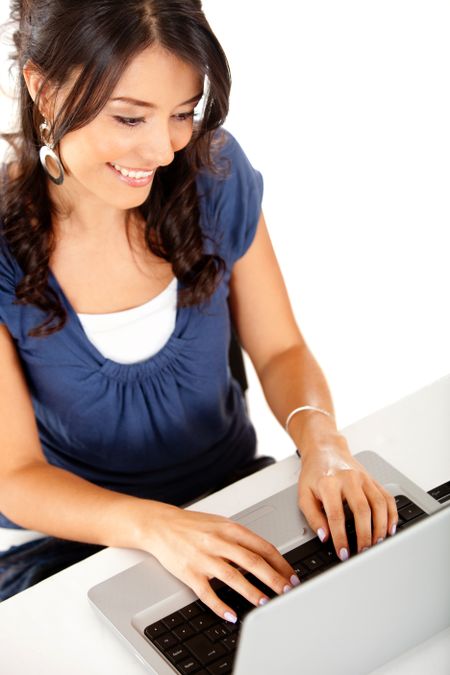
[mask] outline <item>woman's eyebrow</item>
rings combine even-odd
[[[153,103],[147,102],[132,98],[126,97],[118,97],[109,100],[114,101],[119,101],[129,103],[138,106],[150,108],[154,109],[158,107]],[[188,100],[181,103],[178,105],[185,105],[200,100],[205,92],[202,91]]]

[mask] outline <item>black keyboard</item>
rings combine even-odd
[[[238,622],[234,624],[221,619],[202,602],[198,600],[146,627],[144,634],[174,668],[175,672],[184,674],[191,673],[198,675],[218,675],[231,673],[239,636],[240,622],[247,613],[257,608],[241,595],[217,579],[212,579],[210,583],[219,597],[236,611]],[[317,536],[307,542],[284,554],[285,559],[290,563],[303,583],[341,562],[334,551],[334,547],[330,539],[322,544]],[[404,495],[395,496],[399,518],[397,528],[399,532],[428,515]],[[353,516],[349,508],[345,505],[347,537],[351,554],[355,554],[357,542]],[[450,481],[428,492],[439,501],[450,499]],[[278,595],[250,573],[244,573],[246,578],[270,598]],[[296,592],[294,587],[290,592]]]

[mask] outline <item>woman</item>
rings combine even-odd
[[[299,583],[293,569],[270,543],[227,518],[185,510],[179,507],[251,470],[257,445],[238,383],[228,373],[230,314],[242,345],[250,356],[275,416],[287,428],[302,457],[298,505],[322,541],[331,536],[340,559],[348,557],[343,508],[346,499],[355,516],[359,551],[396,532],[396,503],[353,457],[335,424],[331,397],[324,376],[304,341],[293,316],[261,210],[262,176],[249,162],[237,140],[221,127],[227,115],[231,81],[226,58],[202,12],[200,0],[26,0],[14,2],[11,16],[20,23],[14,36],[20,86],[19,132],[9,137],[15,153],[3,172],[0,272],[0,508],[5,545],[0,560],[1,597],[5,598],[50,573],[105,546],[135,547],[150,552],[217,614],[235,622],[234,610],[219,599],[207,580],[221,578],[256,606],[268,600],[235,566],[248,570],[278,594]],[[205,97],[201,119],[194,121],[194,108]]]

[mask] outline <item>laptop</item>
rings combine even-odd
[[[450,625],[450,503],[442,492],[432,497],[373,451],[365,451],[354,455],[380,483],[396,498],[399,515],[398,534],[357,555],[353,516],[347,511],[346,523],[351,555],[347,561],[339,562],[331,542],[322,544],[307,524],[297,505],[297,482],[233,516],[233,520],[243,524],[274,544],[298,572],[301,583],[288,593],[277,596],[249,572],[245,575],[271,598],[266,605],[256,608],[240,595],[217,579],[210,580],[214,589],[237,613],[239,621],[235,625],[221,619],[200,601],[190,588],[167,571],[153,556],[91,588],[88,597],[93,606],[152,674],[169,675],[178,673],[252,675],[294,674],[321,675],[364,675]]]

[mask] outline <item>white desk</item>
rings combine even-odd
[[[135,550],[109,548],[0,604],[0,672],[4,675],[89,675],[144,675],[145,669],[101,620],[90,606],[86,597],[87,590],[98,582],[142,560],[146,554]],[[354,453],[367,449],[375,450],[427,491],[450,478],[450,375],[434,383],[390,406],[375,413],[343,430]],[[270,489],[286,487],[297,480],[300,460],[294,455],[197,503],[192,509],[215,512],[228,516],[265,497]],[[450,674],[450,627],[376,671],[376,675],[421,675],[427,673],[446,675]]]

